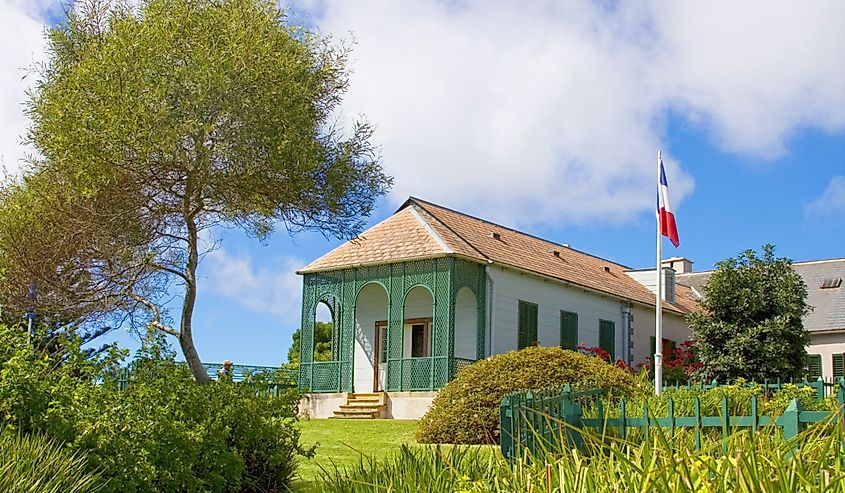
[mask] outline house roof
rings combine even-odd
[[[806,303],[814,309],[804,319],[804,328],[810,332],[829,331],[845,331],[845,259],[831,259],[793,263],[793,268],[802,278],[806,285],[808,294]],[[704,294],[704,286],[714,271],[678,274],[676,277],[678,282],[686,284],[696,289],[699,293]],[[831,288],[822,288],[822,283],[828,279],[842,279],[840,286]]]
[[[634,302],[653,306],[656,298],[650,290],[626,274],[627,267],[571,248],[419,199],[410,197],[395,214],[361,234],[358,238],[337,248],[300,270],[300,274],[364,265],[438,256],[455,255],[477,262],[502,265]],[[698,304],[691,290],[684,285],[676,288],[676,304],[664,303],[665,310],[682,314],[697,310]]]

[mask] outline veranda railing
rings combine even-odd
[[[609,430],[615,430],[623,440],[631,429],[642,429],[648,432],[650,428],[662,427],[671,438],[679,428],[693,430],[695,449],[702,448],[702,434],[705,429],[720,429],[723,447],[727,447],[727,438],[736,428],[749,428],[754,431],[767,426],[780,427],[787,439],[793,438],[810,423],[832,422],[845,427],[845,378],[831,384],[822,383],[816,394],[817,398],[824,399],[826,389],[832,387],[838,403],[838,412],[803,410],[798,400],[792,400],[781,416],[766,416],[761,414],[757,396],[751,396],[749,400],[750,415],[731,415],[728,397],[722,395],[719,416],[702,414],[700,397],[694,397],[692,415],[680,415],[675,412],[675,402],[670,397],[666,415],[658,417],[649,408],[647,403],[635,414],[627,401],[621,398],[616,408],[609,413],[602,402],[607,390],[599,389],[574,392],[568,384],[560,391],[521,392],[505,395],[500,407],[500,445],[504,456],[510,458],[520,456],[527,451],[534,455],[541,455],[546,450],[554,450],[562,445],[580,447],[585,443],[581,432],[587,430],[599,435]],[[585,417],[580,404],[585,400],[591,401],[597,411],[597,417]],[[813,387],[815,383],[805,385]]]
[[[247,375],[255,375],[263,373],[269,373],[278,372],[284,375],[285,381],[268,384],[268,388],[272,395],[277,395],[288,388],[297,387],[298,370],[287,368],[247,365],[233,365],[231,375],[232,381],[237,382],[243,381]],[[123,392],[130,383],[132,370],[131,366],[129,367],[121,368],[118,380],[119,389]],[[204,363],[203,365],[207,373],[211,379],[216,380],[223,365],[220,363]]]

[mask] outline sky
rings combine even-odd
[[[681,242],[677,249],[664,242],[664,256],[690,257],[696,270],[709,270],[718,261],[772,242],[778,254],[796,261],[845,257],[845,29],[845,1],[818,1],[810,5],[787,2],[586,1],[304,0],[288,5],[290,20],[352,47],[349,88],[338,116],[348,126],[358,118],[374,122],[384,168],[395,184],[369,219],[370,226],[390,215],[411,195],[509,226],[639,269],[655,265],[655,221],[656,153],[662,149]],[[341,243],[316,233],[289,234],[282,228],[263,244],[235,230],[214,231],[222,246],[206,257],[200,267],[199,297],[195,314],[195,341],[203,360],[275,366],[285,361],[291,337],[300,320],[301,279],[295,271]],[[9,172],[19,172],[22,158],[35,152],[21,143],[28,124],[21,107],[34,78],[25,69],[46,58],[43,28],[61,16],[61,5],[51,0],[0,0],[0,160]],[[138,345],[130,335],[119,330],[106,338],[131,349]]]

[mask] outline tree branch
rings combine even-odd
[[[147,307],[153,313],[153,320],[148,323],[148,327],[155,328],[178,338],[180,335],[179,331],[160,322],[160,311],[156,305],[147,299],[140,296],[133,292],[129,293],[130,298]]]

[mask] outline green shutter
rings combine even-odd
[[[526,307],[525,302],[519,301],[518,305],[518,309],[517,344],[517,349],[523,349],[526,345],[527,310]]]
[[[578,345],[578,317],[577,313],[565,311],[561,311],[561,331],[560,338],[561,348],[565,349],[576,350]]]
[[[814,381],[821,377],[822,377],[822,362],[821,355],[817,354],[807,354],[805,360],[805,376],[807,380]]]
[[[612,321],[600,320],[599,341],[599,347],[609,353],[611,361],[615,360],[615,323]]]
[[[523,301],[519,301],[518,310],[518,349],[536,345],[537,341],[538,309],[537,305]]]
[[[841,354],[833,354],[833,374],[834,378],[845,377],[845,355]]]

